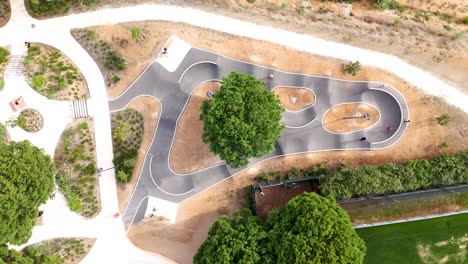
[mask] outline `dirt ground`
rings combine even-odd
[[[325,113],[324,117],[323,122],[324,127],[328,130],[337,133],[345,133],[367,128],[375,124],[379,119],[380,115],[377,109],[370,105],[366,104],[354,103],[356,104],[344,104],[334,107]],[[369,115],[369,119],[362,117],[367,114]]]
[[[408,7],[403,11],[377,9],[373,5],[373,0],[365,0],[357,1],[351,5],[338,1],[310,0],[306,1],[292,0],[258,0],[251,4],[246,0],[195,0],[191,1],[171,0],[102,0],[102,6],[111,7],[132,5],[140,3],[153,3],[176,5],[194,8],[259,24],[310,35],[321,38],[394,55],[403,59],[435,75],[449,83],[468,92],[468,54],[466,50],[468,43],[468,26],[460,22],[463,17],[468,15],[468,3],[464,0],[440,0],[436,1],[418,0],[399,0]],[[288,5],[282,7],[282,2]]]
[[[143,139],[140,148],[139,148],[134,170],[131,177],[131,181],[128,183],[117,183],[117,189],[119,208],[120,213],[124,213],[123,212],[132,193],[138,179],[144,159],[145,154],[150,144],[154,134],[156,130],[157,122],[159,118],[160,109],[160,105],[158,101],[153,98],[149,97],[139,97],[132,101],[128,106],[128,108],[132,108],[142,114],[144,119],[144,128]]]
[[[281,207],[286,204],[289,200],[305,192],[313,192],[317,191],[318,185],[318,181],[309,180],[295,183],[291,183],[284,185],[278,185],[274,186],[262,187],[261,192],[256,192],[256,203],[258,216],[264,220],[266,220],[268,213],[272,210],[277,209]]]
[[[365,164],[378,164],[386,162],[395,162],[434,156],[442,152],[454,152],[468,147],[468,138],[467,115],[458,109],[447,104],[442,99],[424,95],[422,92],[393,75],[375,68],[364,67],[356,77],[342,74],[342,61],[313,55],[274,44],[230,35],[193,27],[183,24],[156,21],[158,22],[142,22],[99,27],[95,31],[104,32],[108,35],[129,34],[129,28],[137,26],[143,29],[147,36],[146,41],[153,44],[152,49],[140,49],[136,55],[128,51],[120,53],[126,58],[131,57],[136,61],[150,60],[149,56],[160,49],[160,45],[166,41],[170,35],[175,34],[197,47],[204,48],[235,58],[288,71],[330,76],[336,78],[355,80],[369,80],[385,82],[400,90],[404,94],[409,105],[411,116],[411,123],[405,135],[399,143],[389,149],[369,152],[351,151],[340,151],[304,154],[274,159],[264,162],[246,170],[182,203],[179,208],[176,225],[167,225],[146,220],[132,226],[129,235],[132,242],[143,249],[160,253],[180,263],[191,263],[193,255],[206,237],[208,228],[221,213],[231,213],[243,206],[243,187],[255,183],[253,179],[261,170],[270,171],[276,170],[285,171],[293,167],[307,167],[318,162],[329,161],[333,166],[343,161],[354,165]],[[450,115],[456,120],[447,126],[437,125],[433,118],[446,113]],[[126,73],[127,82],[133,81],[145,67],[141,62],[141,66],[129,67],[133,71]],[[126,88],[122,87],[120,91],[114,90],[111,94],[118,95]],[[234,191],[236,195],[233,199],[226,194],[230,191]],[[439,147],[442,142],[448,142],[448,148]]]
[[[208,82],[197,87],[190,98],[183,112],[179,118],[177,125],[176,133],[170,155],[170,165],[174,172],[182,174],[185,173],[189,173],[218,164],[222,162],[218,156],[211,153],[209,146],[202,141],[203,126],[203,122],[199,120],[200,108],[204,100],[208,99],[207,96],[207,92],[211,90],[219,91],[220,83],[218,82]]]
[[[310,90],[301,88],[285,88],[279,87],[274,89],[274,93],[279,96],[281,105],[286,109],[290,111],[298,111],[303,109],[311,105],[315,102],[315,95]]]

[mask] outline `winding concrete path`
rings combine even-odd
[[[12,9],[11,19],[6,26],[0,28],[0,45],[11,45],[17,50],[26,41],[46,43],[62,51],[80,68],[88,84],[91,96],[90,109],[94,118],[97,158],[98,167],[111,168],[113,158],[110,129],[109,112],[105,84],[97,65],[81,46],[70,36],[71,28],[81,28],[91,26],[112,24],[131,21],[162,20],[180,22],[224,32],[268,41],[312,53],[348,60],[358,60],[364,64],[380,67],[397,75],[431,94],[444,97],[447,102],[468,111],[467,96],[455,88],[444,83],[425,72],[393,56],[322,40],[310,36],[258,25],[188,8],[156,5],[144,5],[114,9],[108,9],[39,21],[30,17],[26,11],[23,1],[11,1]],[[114,219],[113,214],[118,211],[115,177],[113,170],[109,170],[103,173],[99,180],[102,210],[99,216],[91,220],[85,220],[78,217],[61,216],[57,215],[54,221],[34,228],[32,237],[28,244],[51,238],[72,236],[97,237],[97,241],[82,263],[168,263],[164,258],[135,248],[125,237],[125,230],[119,218]],[[221,179],[214,175],[210,182],[198,184],[196,176],[188,175],[179,177],[193,180],[182,180],[182,189],[173,191],[189,190],[192,186],[199,191],[206,185]],[[314,115],[318,118],[323,109],[317,105],[318,112],[311,112],[306,115],[285,118],[293,127],[308,121],[300,118],[309,118]],[[157,133],[169,132],[174,123],[180,104],[171,110],[171,106],[164,106],[165,111],[172,111],[171,118],[164,122],[168,124]],[[377,90],[373,92],[369,89],[365,92],[367,85],[359,84],[354,88],[370,97],[362,100],[370,102],[372,97],[378,94]],[[192,80],[184,78],[185,98],[193,85],[202,80]],[[150,164],[159,160],[148,155],[144,165],[148,173]],[[343,143],[347,140],[346,136],[340,137],[329,136],[333,142]],[[205,66],[207,71],[203,74],[212,74],[213,78],[221,78],[223,74],[210,72],[210,67]],[[372,136],[376,142],[383,137],[382,133],[375,130],[376,134]],[[277,154],[288,153],[278,142]],[[217,166],[225,169],[224,175],[237,173],[223,166]],[[174,188],[167,180],[161,183],[164,188]],[[163,79],[159,79],[157,87],[166,87]],[[312,129],[318,124],[315,120],[305,129]],[[148,184],[152,184],[153,178],[143,177],[141,181],[151,180]],[[219,56],[215,54],[199,53],[214,58]],[[353,147],[355,143],[348,142],[345,147]],[[312,146],[311,149],[318,149],[325,146]],[[295,131],[290,129],[290,137],[294,136]],[[340,81],[330,81],[335,85],[339,85]],[[180,201],[190,195],[181,195]],[[275,71],[271,69],[261,69],[261,71]],[[389,140],[380,144],[389,144],[392,139]],[[312,77],[297,77],[307,80]],[[331,91],[336,88],[326,86]],[[330,105],[339,102],[329,101]],[[198,75],[188,74],[194,78]],[[372,88],[368,83],[367,88]],[[194,58],[189,59],[199,61]]]
[[[168,72],[160,63],[155,61],[123,94],[109,103],[110,111],[117,111],[126,107],[131,101],[140,96],[150,96],[158,99],[161,104],[161,112],[157,130],[145,158],[137,186],[122,218],[127,229],[132,223],[142,219],[146,211],[148,196],[179,203],[259,162],[276,157],[300,153],[335,150],[370,150],[390,147],[400,139],[407,127],[403,121],[409,119],[408,107],[404,97],[399,91],[383,83],[347,81],[317,76],[286,72],[230,58],[201,49],[191,48],[175,72]],[[271,92],[275,87],[300,88],[310,88],[315,94],[315,104],[303,111],[292,112],[284,111],[283,120],[287,127],[282,133],[282,137],[277,140],[274,152],[261,158],[251,160],[248,166],[234,170],[225,164],[208,168],[188,174],[181,175],[174,172],[169,166],[169,156],[177,126],[177,122],[195,88],[206,81],[220,80],[232,71],[244,72],[264,81]],[[380,111],[380,120],[370,128],[350,133],[331,133],[324,129],[321,122],[324,113],[338,104],[360,102],[372,105]],[[367,141],[359,141],[363,136],[367,137]],[[389,126],[393,128],[390,132],[386,130]],[[273,79],[268,78],[270,74],[274,75]]]

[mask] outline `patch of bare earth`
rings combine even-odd
[[[134,189],[142,168],[145,154],[152,140],[155,133],[160,112],[160,105],[158,101],[153,98],[143,96],[145,97],[139,97],[131,102],[127,107],[138,111],[143,116],[144,122],[144,129],[141,146],[140,146],[135,164],[135,168],[133,171],[130,182],[125,184],[121,183],[117,183],[117,189],[119,208],[119,210],[122,214]]]
[[[337,133],[343,133],[350,132],[362,129],[368,128],[373,125],[379,120],[380,114],[378,110],[374,107],[368,104],[362,103],[354,103],[350,104],[342,104],[334,107],[325,113],[323,120],[323,124],[326,129],[332,132]]]
[[[200,108],[204,100],[208,99],[207,92],[220,90],[220,82],[209,82],[203,84],[196,88],[189,99],[185,108],[178,120],[176,132],[172,147],[170,154],[170,165],[174,172],[182,174],[185,173],[189,173],[218,164],[222,162],[219,157],[211,152],[208,144],[203,143],[202,139],[203,127],[203,122],[199,120]]]
[[[261,192],[256,192],[256,204],[258,216],[265,221],[270,211],[277,209],[283,206],[291,199],[305,192],[314,192],[318,190],[318,186],[319,184],[317,180],[309,180],[305,181],[278,185],[274,186],[262,187]]]
[[[405,96],[409,106],[411,123],[403,138],[390,149],[363,152],[359,151],[336,151],[296,155],[273,159],[259,164],[238,174],[184,202],[179,207],[178,216],[176,225],[171,225],[145,220],[133,225],[129,233],[130,240],[139,247],[162,254],[180,263],[191,263],[193,256],[206,237],[208,229],[220,213],[230,213],[243,206],[243,188],[255,182],[253,178],[262,170],[269,171],[286,171],[293,167],[305,167],[328,160],[333,166],[343,161],[353,165],[366,164],[378,164],[388,162],[396,162],[434,156],[442,152],[455,152],[468,147],[468,139],[467,115],[458,109],[447,104],[442,99],[429,96],[393,75],[378,69],[364,66],[357,76],[350,76],[342,74],[342,61],[309,54],[279,45],[198,28],[182,24],[156,21],[152,22],[129,23],[124,25],[103,26],[95,29],[108,35],[117,34],[129,34],[127,29],[137,26],[145,30],[147,36],[146,41],[153,43],[148,50],[141,49],[136,56],[129,51],[120,53],[127,59],[132,56],[134,60],[148,61],[153,51],[157,52],[161,46],[172,34],[177,35],[194,46],[214,51],[235,58],[288,71],[320,75],[328,75],[332,77],[350,80],[368,80],[385,82],[401,91]],[[447,113],[456,120],[447,126],[437,125],[434,118]],[[141,65],[140,69],[124,76],[130,82],[136,78],[146,65]],[[448,148],[441,148],[440,144],[445,141],[449,144]],[[226,194],[233,190],[236,195],[232,198]],[[122,87],[120,91],[113,94],[120,94],[126,87]]]
[[[399,57],[435,75],[449,83],[468,92],[468,76],[465,71],[468,64],[468,55],[465,51],[468,45],[468,25],[461,23],[461,19],[468,14],[468,3],[464,0],[445,0],[437,1],[415,0],[399,0],[408,7],[402,12],[395,10],[384,10],[375,8],[373,0],[355,1],[352,5],[337,1],[309,0],[305,1],[291,0],[260,0],[250,3],[246,0],[195,0],[191,1],[169,0],[102,0],[102,5],[109,7],[115,7],[145,3],[179,5],[185,7],[190,7],[259,24],[310,35],[329,40],[394,55]]]
[[[286,109],[290,111],[298,111],[306,108],[312,105],[315,101],[315,97],[314,93],[307,89],[301,88],[288,88],[278,87],[273,90],[275,94],[279,97],[281,105]]]

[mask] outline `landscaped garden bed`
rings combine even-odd
[[[2,47],[0,47],[0,91],[2,91],[4,87],[5,83],[4,81],[3,74],[6,68],[6,66],[8,62],[10,54],[8,50],[6,48]]]
[[[50,46],[34,43],[28,50],[28,54],[24,62],[25,67],[24,69],[27,82],[39,93],[50,99],[65,100],[85,99],[89,97],[89,91],[85,79],[71,60],[64,55],[58,50]]]
[[[39,111],[36,110],[31,108],[27,108],[27,109],[22,110],[18,117],[18,125],[23,129],[28,132],[34,133],[42,129],[43,125],[43,118]]]
[[[36,244],[31,245],[27,247],[23,250],[23,254],[32,259],[36,263],[54,263],[75,264],[80,263],[92,247],[96,239],[90,238],[58,238],[56,239],[42,241]]]
[[[137,111],[130,108],[111,114],[112,136],[114,155],[114,164],[116,167],[116,174],[117,180],[124,183],[130,181],[135,164],[137,156],[142,140],[144,128],[143,116]]]
[[[11,13],[10,0],[0,0],[0,27],[4,26],[9,20],[11,15]]]
[[[88,118],[75,121],[65,129],[62,135],[61,140],[56,149],[55,156],[55,162],[57,166],[57,172],[56,181],[61,192],[67,197],[69,209],[76,212],[86,217],[91,217],[96,215],[100,211],[99,187],[96,175],[96,170],[95,145],[93,123],[91,118]]]
[[[94,30],[86,29],[78,29],[76,30],[72,30],[72,36],[82,45],[98,64],[103,74],[106,81],[107,86],[110,87],[114,85],[120,81],[121,76],[122,72],[126,67],[126,61],[121,57],[119,53],[112,48],[108,43],[101,39],[99,37]],[[123,47],[128,45],[128,40],[124,39],[115,40],[119,43],[119,45]]]

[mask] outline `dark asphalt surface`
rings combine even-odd
[[[403,95],[390,86],[375,82],[355,82],[339,80],[323,77],[285,72],[225,57],[221,55],[192,47],[175,72],[168,72],[156,61],[118,98],[109,102],[110,110],[115,111],[122,109],[133,99],[140,96],[154,96],[161,102],[161,111],[159,123],[152,143],[146,155],[138,183],[123,215],[123,220],[127,231],[132,223],[143,219],[147,201],[144,197],[151,196],[177,203],[179,203],[246,168],[233,169],[223,164],[189,174],[182,175],[176,174],[169,167],[169,154],[176,128],[176,122],[193,90],[203,82],[222,79],[234,71],[247,73],[266,83],[269,91],[276,87],[308,87],[316,94],[315,103],[312,107],[296,112],[284,111],[283,121],[287,127],[282,133],[282,137],[278,139],[274,152],[261,158],[250,160],[249,167],[264,160],[278,156],[304,152],[357,149],[367,150],[387,148],[397,142],[403,134],[407,125],[402,121],[409,119],[409,111]],[[325,112],[337,104],[363,102],[377,107],[381,116],[379,121],[369,129],[343,134],[328,133],[323,127],[321,121]],[[391,132],[386,131],[387,126],[394,128]],[[367,137],[366,141],[358,140],[363,136]],[[273,79],[267,78],[271,74],[275,75]]]

